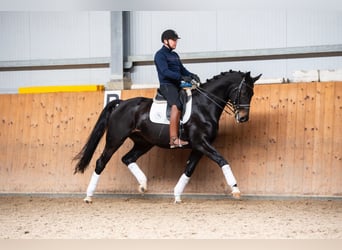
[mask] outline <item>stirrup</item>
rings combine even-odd
[[[186,145],[188,145],[188,142],[186,141],[181,140],[181,139],[176,137],[172,137],[171,139],[170,137],[170,148],[180,148]]]

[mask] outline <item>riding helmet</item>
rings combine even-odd
[[[170,29],[166,30],[162,33],[161,38],[162,43],[165,40],[171,39],[173,40],[180,39],[180,38],[176,32],[173,30]]]

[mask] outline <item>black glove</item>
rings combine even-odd
[[[181,76],[181,81],[187,82],[191,82],[192,78],[189,76]]]
[[[201,81],[198,75],[194,74],[192,74],[191,77],[192,79],[199,83],[201,83]]]

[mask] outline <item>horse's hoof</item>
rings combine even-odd
[[[147,185],[145,184],[141,184],[143,185],[139,185],[138,191],[141,193],[145,193],[147,190]]]
[[[92,198],[90,196],[86,196],[88,197],[85,197],[83,201],[88,204],[91,204],[92,202]]]
[[[233,187],[232,189],[232,193],[231,193],[234,199],[240,199],[241,198],[241,194],[239,189],[237,188],[239,187]]]
[[[236,192],[238,193],[232,193],[233,198],[236,199],[240,199],[241,197],[241,196],[240,192]]]
[[[174,205],[175,204],[181,204],[182,202],[181,198],[179,197],[175,197]]]

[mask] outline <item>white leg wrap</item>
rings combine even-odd
[[[147,179],[144,173],[143,172],[136,163],[130,163],[128,166],[128,168],[135,177],[140,185],[146,186],[147,180]]]
[[[87,196],[89,197],[93,196],[95,190],[99,180],[100,175],[98,175],[94,172],[89,183],[87,190]]]
[[[175,202],[180,201],[180,197],[183,192],[183,191],[188,183],[190,179],[190,177],[188,177],[183,173],[175,187],[174,190]]]
[[[221,167],[221,168],[225,177],[226,180],[228,184],[232,189],[233,187],[233,186],[237,184],[236,180],[229,165],[228,164]]]

